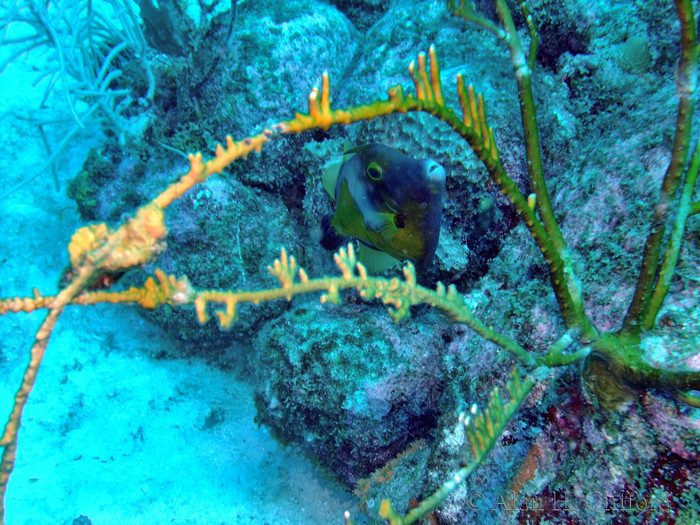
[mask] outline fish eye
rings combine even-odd
[[[394,214],[393,219],[394,224],[396,228],[401,229],[405,227],[405,220],[403,216],[399,214]]]
[[[377,181],[381,179],[383,172],[382,168],[375,162],[371,162],[366,169],[366,172],[369,178],[375,181]]]

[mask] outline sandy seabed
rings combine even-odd
[[[168,354],[173,342],[162,330],[145,322],[131,306],[102,305],[94,307],[69,307],[58,322],[25,411],[19,438],[18,456],[6,499],[6,524],[209,524],[288,524],[342,523],[343,511],[353,507],[355,500],[343,487],[332,482],[294,451],[280,447],[263,427],[257,427],[251,387],[232,372],[223,371],[195,358],[158,360],[149,356]],[[82,225],[74,202],[66,196],[67,181],[79,171],[91,145],[99,143],[99,132],[87,130],[56,161],[60,190],[47,170],[13,193],[0,200],[0,297],[31,296],[33,287],[48,295],[56,293],[58,280],[68,263],[67,245],[73,232]],[[44,86],[31,87],[38,74],[27,59],[12,63],[0,76],[0,194],[35,175],[46,158],[33,112],[44,93]],[[46,312],[8,314],[0,318],[0,415],[5,423],[28,359],[31,342]],[[60,93],[54,92],[48,103],[60,108]]]

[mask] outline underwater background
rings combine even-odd
[[[352,291],[339,306],[323,305],[312,295],[240,308],[239,319],[228,332],[212,321],[200,326],[193,307],[145,309],[121,305],[68,307],[54,332],[20,428],[18,457],[5,500],[7,524],[192,523],[341,523],[347,509],[358,523],[374,523],[383,497],[404,513],[459,469],[463,435],[459,416],[507,380],[515,358],[426,306],[415,307],[410,318],[396,325],[381,304],[364,302]],[[67,246],[74,231],[91,220],[117,224],[189,168],[185,153],[201,151],[208,157],[227,134],[238,140],[306,109],[310,90],[329,72],[334,108],[385,98],[388,87],[400,83],[412,90],[407,64],[434,43],[439,55],[446,100],[459,109],[454,79],[458,72],[483,95],[503,165],[521,188],[528,184],[516,87],[507,48],[486,30],[449,15],[444,1],[317,0],[257,1],[8,0],[1,9],[0,95],[0,298],[56,293],[69,265]],[[312,276],[338,274],[332,255],[321,246],[322,220],[334,207],[320,180],[325,167],[341,159],[347,144],[383,143],[415,158],[434,158],[447,172],[440,239],[433,262],[418,278],[423,285],[454,284],[477,315],[534,353],[548,348],[565,330],[540,251],[515,212],[466,143],[443,122],[420,112],[278,138],[191,191],[167,209],[168,247],[153,264],[111,278],[120,289],[141,284],[156,268],[189,278],[196,288],[261,289],[276,285],[266,268],[285,247]],[[673,2],[529,0],[540,38],[534,84],[546,176],[556,214],[584,288],[586,312],[602,331],[618,328],[629,304],[660,183],[670,159],[677,108],[678,23]],[[616,410],[605,410],[586,392],[576,365],[562,368],[535,387],[484,464],[429,519],[431,523],[700,523],[700,413],[659,392],[647,391]],[[652,362],[700,368],[700,219],[690,216],[672,289],[644,349]],[[9,414],[42,313],[4,315],[0,320],[0,414]],[[488,18],[496,17],[490,1],[474,2]],[[523,38],[528,30],[513,1],[511,7]]]

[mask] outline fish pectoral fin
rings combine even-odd
[[[361,242],[360,241],[358,259],[371,274],[381,273],[395,266],[401,262],[399,260],[379,250],[372,248]]]
[[[396,214],[385,212],[376,212],[364,217],[366,226],[369,231],[378,233],[389,242],[398,231],[394,218]]]
[[[379,231],[379,232],[384,239],[390,242],[398,232],[399,230],[394,219],[394,214],[386,214],[390,217],[384,223]]]

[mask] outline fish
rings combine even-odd
[[[327,249],[335,250],[350,238],[359,240],[359,259],[370,273],[379,273],[403,261],[411,261],[419,272],[424,272],[432,261],[438,243],[441,226],[446,177],[444,168],[434,160],[413,158],[383,144],[371,143],[346,150],[342,161],[326,169],[322,178],[324,188],[336,205],[334,213],[324,216],[322,221],[323,235],[320,243]]]

